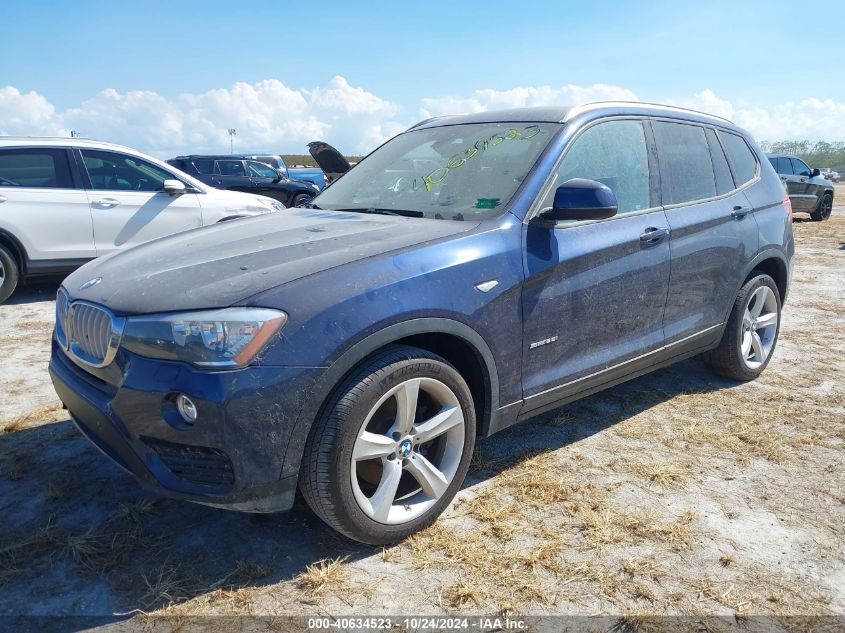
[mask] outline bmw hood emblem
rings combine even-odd
[[[102,281],[102,277],[97,277],[92,279],[91,279],[82,284],[79,288],[80,291],[85,290],[98,284]]]

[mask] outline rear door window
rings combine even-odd
[[[0,149],[0,188],[11,188],[15,187],[32,188],[74,188],[67,152],[63,149],[38,148]]]
[[[789,158],[780,157],[776,159],[777,165],[776,169],[777,173],[785,175],[793,175],[793,171],[792,164]]]
[[[243,162],[239,160],[216,160],[215,173],[224,176],[244,176],[246,175]]]
[[[209,175],[214,173],[214,159],[194,159],[190,162],[199,174]]]
[[[696,125],[661,121],[653,121],[653,128],[659,155],[663,204],[667,205],[687,203],[714,197],[716,193],[716,179],[704,128]]]
[[[727,132],[720,131],[719,136],[724,146],[729,160],[732,167],[736,183],[738,187],[752,180],[757,174],[757,159],[745,140],[739,135]]]
[[[735,188],[734,181],[724,152],[714,130],[710,128],[706,128],[706,133],[707,139],[710,149],[715,177],[717,194],[721,195],[727,193]]]

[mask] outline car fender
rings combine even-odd
[[[298,473],[304,451],[312,426],[335,388],[360,362],[376,351],[392,343],[407,337],[419,334],[447,334],[456,336],[475,348],[484,364],[489,382],[487,410],[493,413],[499,409],[499,379],[494,357],[488,345],[479,333],[464,323],[453,319],[424,317],[404,321],[390,325],[370,335],[354,344],[341,354],[326,370],[313,387],[310,397],[299,413],[286,449],[281,477],[291,476]]]

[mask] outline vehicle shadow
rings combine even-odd
[[[0,432],[0,512],[4,518],[0,538],[0,616],[50,615],[55,613],[96,615],[98,624],[123,620],[137,613],[227,590],[272,585],[295,578],[318,560],[341,557],[355,560],[380,554],[381,548],[356,544],[330,531],[298,500],[291,512],[273,515],[248,515],[158,498],[141,491],[134,479],[109,461],[78,433],[70,420]],[[493,478],[524,457],[572,445],[679,394],[731,388],[737,383],[715,377],[697,361],[687,361],[548,413],[478,442],[476,455],[465,488]],[[279,587],[281,603],[303,599],[291,583]],[[62,624],[73,629],[89,628],[91,619]]]
[[[47,278],[19,286],[7,300],[1,305],[21,305],[46,301],[53,300],[62,281],[61,277]]]

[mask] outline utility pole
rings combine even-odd
[[[233,139],[236,134],[237,134],[236,129],[230,128],[229,127],[228,132],[228,133],[230,137],[230,154],[233,154]]]

